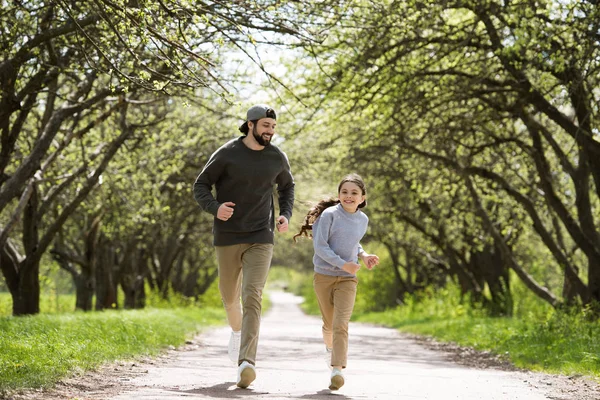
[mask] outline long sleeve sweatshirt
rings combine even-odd
[[[294,182],[287,157],[284,152],[272,144],[261,150],[252,150],[243,143],[243,136],[226,143],[213,153],[194,183],[194,197],[202,209],[215,216],[213,228],[215,246],[222,246],[245,243],[273,243],[275,221],[274,212],[273,187],[277,186],[280,215],[291,218],[294,199]],[[229,220],[223,221],[216,218],[218,209],[223,202],[235,202],[233,215]],[[216,197],[212,194],[213,185],[216,190]]]
[[[312,229],[314,253],[313,262],[315,272],[326,275],[335,276],[356,276],[340,269],[347,262],[358,262],[358,255],[364,251],[360,242],[366,232],[368,225],[368,216],[358,209],[355,213],[350,213],[344,210],[342,205],[338,204],[324,210],[314,223]]]

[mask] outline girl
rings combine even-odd
[[[328,366],[332,369],[329,390],[337,390],[345,384],[342,369],[346,367],[348,344],[348,326],[354,305],[358,280],[356,274],[359,269],[358,258],[360,258],[369,270],[379,263],[379,256],[367,254],[359,243],[366,232],[369,218],[359,209],[366,206],[366,187],[361,177],[356,174],[350,174],[343,178],[338,187],[338,199],[322,200],[307,213],[300,231],[294,238],[303,235],[311,238],[308,231],[312,230],[314,253],[313,261],[314,267],[314,288],[322,316],[322,331]]]

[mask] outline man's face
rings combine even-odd
[[[252,124],[252,133],[254,138],[258,144],[262,146],[266,146],[270,145],[271,140],[275,133],[276,120],[271,118],[262,118],[255,123],[257,124]],[[251,124],[251,122],[248,123]]]

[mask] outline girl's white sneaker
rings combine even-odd
[[[337,390],[341,388],[344,384],[345,383],[344,378],[342,371],[336,368],[333,368],[332,371],[330,381],[329,389],[333,391],[333,390]]]

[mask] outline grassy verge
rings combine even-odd
[[[224,314],[222,308],[207,308],[203,309],[191,308],[107,311],[91,313],[74,313],[54,315],[39,315],[28,317],[0,317],[0,392],[20,388],[32,388],[49,386],[73,372],[92,369],[103,363],[145,355],[155,355],[162,349],[169,345],[178,346],[193,334],[205,327],[224,323]]]
[[[33,316],[11,317],[12,302],[9,293],[0,293],[0,398],[14,390],[47,387],[74,373],[93,369],[105,363],[138,357],[156,355],[168,346],[178,346],[200,331],[208,327],[226,324],[226,319],[216,281],[198,301],[173,294],[166,300],[148,290],[146,301],[147,308],[140,310],[107,310],[100,312],[72,312],[75,301],[74,295],[42,296],[41,301],[42,313]],[[267,292],[263,299],[263,313],[271,307]]]
[[[531,319],[515,318],[494,318],[481,316],[465,315],[451,318],[446,316],[420,315],[408,312],[399,308],[388,312],[372,313],[357,316],[356,320],[381,324],[412,333],[431,336],[443,341],[448,341],[482,350],[489,350],[508,357],[517,367],[553,373],[590,375],[600,379],[600,323],[587,321],[581,314],[551,313],[545,317],[539,317]]]
[[[600,321],[590,321],[585,311],[571,312],[558,312],[543,304],[535,304],[530,299],[526,312],[524,307],[512,318],[489,317],[480,309],[460,302],[460,296],[457,289],[450,288],[430,293],[418,299],[412,298],[407,299],[406,305],[381,312],[365,312],[359,308],[362,300],[358,298],[352,320],[373,323],[395,328],[404,332],[430,336],[442,341],[452,342],[477,349],[490,351],[504,356],[520,368],[568,375],[579,374],[600,379]],[[307,283],[302,287],[301,292],[306,299],[302,306],[305,311],[312,314],[319,314],[318,307],[311,285]]]

